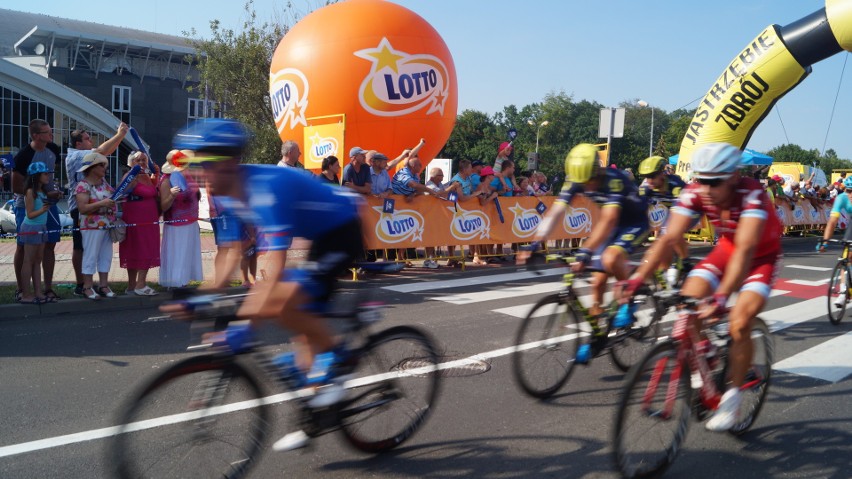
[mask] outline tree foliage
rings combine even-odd
[[[268,96],[269,75],[272,55],[279,41],[290,28],[286,25],[258,21],[253,6],[253,0],[248,0],[245,4],[246,19],[240,32],[222,27],[220,20],[210,20],[210,39],[197,40],[195,30],[185,34],[196,51],[193,61],[197,62],[201,83],[194,87],[201,98],[212,101],[224,110],[224,115],[241,121],[251,128],[254,135],[244,161],[255,163],[276,163],[280,156],[280,140],[275,126],[270,102]]]

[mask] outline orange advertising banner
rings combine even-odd
[[[367,207],[363,209],[361,215],[365,232],[366,248],[371,249],[402,248],[432,246],[527,242],[531,240],[546,211],[553,203],[556,197],[499,197],[499,209],[493,200],[481,206],[478,199],[468,200],[457,204],[431,196],[418,196],[408,202],[402,197],[392,197],[394,203],[392,212],[386,207],[384,199],[372,197],[366,198]],[[587,237],[591,231],[592,223],[597,219],[599,208],[592,201],[578,196],[560,223],[551,234],[549,239],[565,239]]]

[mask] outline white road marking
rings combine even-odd
[[[822,343],[776,363],[772,368],[798,375],[813,377],[834,383],[843,379],[852,374],[852,331],[841,336]]]
[[[446,280],[440,281],[428,281],[387,286],[381,288],[397,292],[408,293],[442,289],[457,288],[496,283],[502,283],[519,280],[541,278],[560,275],[564,274],[568,268],[554,268],[552,269],[540,270],[537,274],[529,271],[521,271],[513,273],[480,276],[461,279]]]
[[[804,265],[798,265],[792,264],[790,265],[784,265],[783,268],[789,268],[806,270],[824,272],[832,271],[833,267],[820,267]]]
[[[795,284],[806,286],[821,286],[827,284],[830,280],[830,278],[819,280],[804,280],[794,279],[785,281],[786,283]]]
[[[524,285],[524,286],[498,288],[484,291],[480,291],[443,296],[430,297],[429,300],[433,300],[445,302],[457,305],[465,305],[475,303],[501,299],[518,297],[536,294],[555,292],[561,290],[564,286],[559,282],[548,282],[548,283]]]

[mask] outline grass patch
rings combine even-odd
[[[54,292],[58,295],[61,300],[76,298],[81,298],[72,294],[76,285],[72,283],[59,283],[54,285]],[[6,286],[0,286],[0,304],[9,304],[14,303],[14,295],[16,288],[13,284]],[[121,281],[110,281],[110,287],[115,294],[120,295],[125,294],[127,287],[127,282]],[[151,282],[147,282],[151,288],[160,293],[168,293],[167,288]],[[188,287],[200,287],[203,283],[199,281],[193,281],[189,283]],[[242,285],[241,281],[235,280],[230,282],[229,286],[236,287]]]

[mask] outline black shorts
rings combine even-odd
[[[326,303],[336,290],[338,276],[353,266],[356,259],[362,256],[364,252],[364,245],[360,220],[357,219],[331,230],[321,237],[313,240],[308,256],[307,261],[297,268],[284,271],[281,281],[294,281],[299,283],[303,289],[313,299],[312,304],[308,306],[308,310],[322,311]]]
[[[75,208],[69,211],[70,215],[73,221],[73,228],[72,232],[73,248],[74,251],[83,251],[83,246],[82,237],[81,233],[79,229],[80,225],[80,217],[79,210]]]

